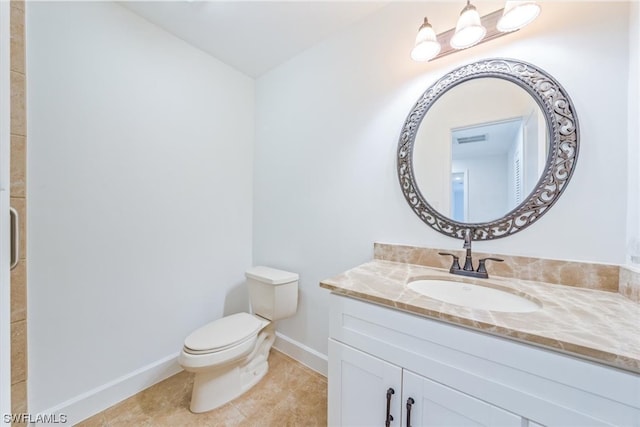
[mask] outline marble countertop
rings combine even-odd
[[[617,293],[524,280],[492,276],[488,279],[476,279],[448,274],[447,270],[397,262],[374,260],[320,282],[320,286],[339,294],[353,297],[427,317],[562,352],[640,374],[640,305]],[[540,310],[527,313],[514,313],[489,311],[450,304],[424,296],[409,289],[406,283],[421,278],[441,278],[499,288],[530,298],[542,305]]]

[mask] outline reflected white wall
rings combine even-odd
[[[526,91],[510,81],[496,78],[485,78],[480,80],[466,81],[450,89],[435,102],[430,107],[416,132],[413,155],[413,164],[416,181],[421,192],[434,209],[446,216],[450,217],[451,189],[449,178],[452,171],[452,162],[457,156],[452,151],[452,135],[455,130],[522,117],[530,114],[532,109],[538,107],[534,100]],[[499,206],[482,206],[470,202],[470,211],[473,217],[486,220],[499,218],[509,210],[506,201]],[[479,193],[477,199],[481,200],[482,194],[494,192],[476,183],[474,173],[470,178],[470,193]],[[495,195],[487,199],[492,203],[497,202]],[[477,213],[472,212],[477,205],[481,211]],[[486,179],[480,182],[488,183]]]
[[[511,192],[509,186],[509,176],[508,159],[506,153],[502,155],[485,156],[478,158],[465,158],[453,161],[451,166],[454,173],[459,172],[464,172],[468,173],[469,184],[468,189],[468,222],[477,222],[488,221],[500,218],[504,214],[509,203],[508,197]]]

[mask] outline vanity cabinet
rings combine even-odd
[[[493,426],[520,427],[524,425],[521,417],[479,400],[346,345],[330,339],[329,344],[329,415],[328,420],[330,426],[398,426],[428,426],[441,427]]]
[[[503,426],[526,427],[559,426],[566,427],[609,426],[640,427],[640,375],[439,321],[332,293],[330,321],[328,399],[330,426],[384,426],[389,414],[389,426]],[[387,391],[393,389],[387,406]]]

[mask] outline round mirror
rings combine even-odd
[[[565,91],[551,76],[530,64],[508,59],[491,59],[463,66],[449,73],[432,85],[419,99],[405,122],[398,147],[398,173],[404,195],[416,214],[426,223],[438,231],[461,239],[465,229],[472,229],[475,239],[492,239],[507,236],[525,228],[539,218],[558,198],[572,175],[578,151],[578,127],[573,106]]]
[[[418,188],[432,207],[444,216],[462,223],[479,223],[497,220],[518,206],[534,188],[544,171],[548,149],[548,133],[544,116],[537,103],[529,93],[511,81],[492,77],[485,77],[466,81],[450,88],[427,111],[416,132],[413,150],[413,170]]]

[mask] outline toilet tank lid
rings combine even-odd
[[[246,277],[268,284],[276,285],[288,283],[298,280],[299,276],[297,273],[293,273],[264,266],[256,266],[249,269],[245,272]]]

